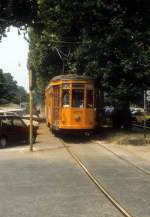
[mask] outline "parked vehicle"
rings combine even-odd
[[[142,111],[136,111],[132,112],[132,121],[133,123],[143,125],[144,121],[144,117],[146,121],[147,126],[148,125],[150,125],[150,114],[148,113],[145,114],[145,118],[144,116],[144,112]]]
[[[11,111],[5,110],[0,110],[0,116],[16,116],[20,117],[27,126],[30,126],[30,119],[29,121],[30,116],[29,115],[25,115],[21,116],[16,112],[18,111],[14,109],[13,111],[9,110]],[[39,122],[37,116],[33,115],[33,122],[32,123],[34,127],[39,128]]]
[[[28,119],[26,119],[22,117],[23,122],[28,126],[30,126],[30,120]],[[32,123],[35,128],[39,128],[39,122],[38,121],[34,121],[33,119]]]
[[[24,113],[24,109],[20,108],[8,108],[6,107],[2,108],[1,106],[0,111],[0,115],[9,115],[22,116]]]
[[[3,148],[7,146],[10,143],[22,141],[28,143],[29,139],[29,126],[26,125],[20,117],[16,116],[6,116],[2,115],[4,116],[0,116],[0,147]],[[33,129],[33,139],[34,143],[37,135],[37,130],[34,126]]]
[[[16,115],[17,117],[17,114],[13,112],[10,111],[0,110],[0,116],[2,116],[11,115],[9,116]]]
[[[35,121],[39,123],[45,121],[45,120],[42,116],[38,117],[37,115],[33,115],[32,117],[34,122]],[[22,118],[28,120],[30,119],[30,114],[25,114],[27,115],[23,115]]]

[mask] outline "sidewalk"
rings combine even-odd
[[[33,145],[34,147],[34,151],[45,151],[54,149],[63,148],[63,146],[57,137],[55,137],[55,135],[51,133],[50,129],[47,127],[45,123],[41,123],[39,129],[38,128],[38,133],[35,144]]]

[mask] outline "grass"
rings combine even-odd
[[[97,138],[102,141],[102,142],[111,144],[126,145],[140,146],[145,145],[149,145],[150,143],[150,131],[147,131],[146,138],[144,136],[143,130],[135,129],[130,130],[132,131],[116,130],[115,130],[111,128],[101,128],[97,134]]]

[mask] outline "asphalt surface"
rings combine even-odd
[[[61,141],[51,135],[47,128],[41,126],[35,147],[33,153],[29,152],[29,147],[25,146],[18,146],[0,150],[0,217],[79,217],[121,217],[122,215],[116,209],[95,186],[82,170],[70,156],[62,145]]]
[[[62,141],[66,144],[69,149],[79,156],[81,160],[89,170],[103,185],[123,207],[127,209],[134,217],[150,217],[150,211],[150,150],[150,146],[136,147],[130,147],[130,148],[107,144],[101,144],[101,141],[94,141],[89,137],[71,136],[67,135],[60,138],[54,137],[42,123],[39,130],[39,134],[33,152],[29,152],[29,146],[12,146],[8,148],[0,150],[0,217],[63,217],[123,217],[120,213],[96,187],[85,173],[75,161],[68,153],[64,147]]]
[[[77,141],[75,142],[69,142],[70,149],[79,156],[82,161],[89,170],[105,187],[113,196],[115,198],[135,217],[150,217],[150,176],[148,166],[150,166],[150,161],[148,161],[144,158],[128,151],[121,148],[116,148],[115,146],[110,148],[109,145],[105,145],[105,147],[110,149],[110,151],[99,145],[95,144],[91,141],[92,142],[82,142],[82,144]],[[144,172],[146,170],[147,174]]]

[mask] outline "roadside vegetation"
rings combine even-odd
[[[29,65],[33,72],[36,78],[36,89],[42,94],[46,85],[54,75],[64,73],[77,73],[90,75],[96,79],[98,85],[104,93],[104,98],[105,104],[114,106],[113,122],[115,128],[120,128],[123,124],[124,128],[131,128],[131,119],[129,109],[130,104],[142,104],[143,98],[143,90],[149,88],[150,83],[149,58],[150,53],[149,44],[150,25],[149,24],[149,5],[148,1],[144,0],[123,1],[119,0],[114,1],[102,0],[97,0],[93,1],[87,0],[82,2],[78,0],[72,1],[53,1],[46,0],[42,1],[37,1],[39,9],[38,14],[40,25],[30,29],[29,38],[30,42]]]
[[[122,126],[129,129],[131,125],[131,119],[129,109],[130,104],[135,104],[142,105],[143,93],[144,89],[149,89],[150,83],[150,64],[149,60],[150,50],[150,22],[149,18],[150,10],[150,3],[146,0],[135,0],[129,1],[117,0],[113,1],[105,0],[94,0],[96,1],[86,0],[82,1],[76,0],[54,1],[56,0],[19,0],[21,1],[14,0],[10,1],[8,0],[0,4],[1,16],[0,31],[1,35],[5,35],[5,29],[11,25],[14,25],[29,32],[29,40],[30,45],[29,49],[28,66],[33,72],[35,81],[35,90],[38,95],[43,95],[45,86],[54,75],[65,73],[77,73],[90,75],[96,79],[98,85],[104,93],[105,104],[114,106],[114,121],[116,129]]]
[[[146,135],[146,137],[144,137],[144,132],[142,129],[134,128],[130,132],[128,131],[124,131],[123,129],[119,130],[117,130],[110,128],[104,128],[100,130],[96,137],[93,137],[97,139],[101,142],[101,143],[113,145],[128,146],[128,145],[133,146],[146,146],[150,144],[150,131],[147,130]]]
[[[1,107],[2,105],[11,103],[20,104],[21,101],[26,102],[28,99],[28,94],[24,88],[22,86],[18,86],[16,81],[15,81],[10,73],[3,73],[3,72],[0,68],[0,103]]]

